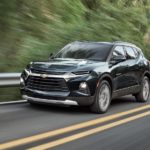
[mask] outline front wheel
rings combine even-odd
[[[93,104],[90,108],[92,112],[99,113],[104,113],[108,110],[111,100],[111,88],[108,82],[109,81],[104,80],[102,81],[101,81],[99,86],[98,87],[95,97],[94,103]]]
[[[142,81],[142,84],[140,92],[135,95],[137,101],[140,102],[147,102],[149,100],[150,94],[150,82],[148,77],[146,76],[145,76]]]

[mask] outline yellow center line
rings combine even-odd
[[[66,127],[43,133],[27,137],[24,138],[11,141],[1,144],[0,145],[0,150],[6,149],[22,145],[26,144],[40,140],[54,136],[62,134],[80,129],[91,126],[108,121],[119,118],[120,117],[134,113],[150,108],[150,105],[146,105],[141,107],[140,107],[129,110],[122,112],[121,112],[111,115],[105,117],[92,120],[80,123]]]
[[[106,130],[117,126],[123,124],[127,123],[132,121],[143,117],[148,116],[150,115],[150,111],[147,111],[147,112],[140,114],[124,119],[118,121],[102,126],[89,130],[76,134],[60,139],[59,139],[55,141],[50,142],[36,147],[30,148],[27,150],[44,150],[54,147],[70,142],[84,137],[100,132]]]

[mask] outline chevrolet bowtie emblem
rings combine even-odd
[[[40,76],[43,78],[47,78],[49,76],[46,74],[41,74]]]

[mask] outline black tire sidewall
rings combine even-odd
[[[144,80],[148,80],[149,86],[150,88],[150,81],[148,77],[146,76],[144,76],[142,80],[140,92],[136,94],[135,93],[136,101],[142,103],[143,103],[147,102],[150,98],[150,93],[149,91],[149,95],[146,101],[143,96],[143,92]]]
[[[144,99],[143,93],[144,87],[144,81],[147,80],[149,84],[149,90],[150,88],[150,83],[149,78],[145,76],[142,81],[142,84],[141,93],[143,101],[146,102],[148,101],[150,96],[150,92],[149,91],[148,99]]]
[[[109,82],[105,80],[101,80],[103,81],[100,81],[100,83],[98,87],[97,88],[95,98],[95,102],[98,108],[96,109],[100,109],[98,110],[102,113],[105,113],[108,109],[111,102],[111,88]],[[99,104],[99,93],[101,92],[101,88],[105,83],[108,87],[110,92],[110,97],[108,106],[106,110],[103,110]]]

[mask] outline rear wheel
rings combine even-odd
[[[149,100],[150,94],[150,82],[148,77],[146,76],[145,76],[142,81],[142,85],[141,89],[139,93],[135,95],[137,101],[140,102],[147,102]]]
[[[101,82],[97,90],[94,102],[92,106],[90,108],[92,112],[99,113],[104,113],[108,110],[111,100],[111,88],[108,82],[109,81],[104,80],[102,81]]]

